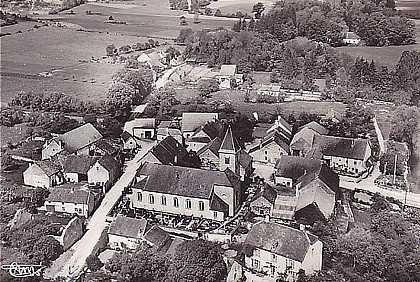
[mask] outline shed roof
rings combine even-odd
[[[95,127],[92,124],[88,123],[83,125],[64,134],[57,137],[57,140],[61,141],[66,151],[73,153],[89,145],[94,143],[99,140],[103,137]]]
[[[89,170],[96,162],[99,158],[100,157],[87,156],[71,155],[66,158],[64,165],[64,172],[67,173],[73,173],[86,174]]]

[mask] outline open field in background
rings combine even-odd
[[[88,61],[93,57],[98,59],[105,55],[106,45],[114,43],[118,46],[140,42],[144,40],[134,37],[82,32],[70,28],[44,27],[33,31],[14,34],[2,38],[1,58],[2,62],[1,67],[1,100],[2,104],[9,102],[19,91],[52,92],[61,92],[76,96],[85,100],[95,101],[103,99],[112,77],[123,66],[109,63],[92,63]],[[47,77],[40,76],[39,73],[49,73]]]
[[[73,95],[85,100],[96,101],[103,99],[112,77],[122,66],[111,64],[102,64],[86,62],[93,57],[97,59],[105,55],[105,49],[107,45],[114,44],[118,47],[127,44],[131,45],[140,42],[144,42],[149,37],[175,39],[182,28],[191,27],[198,30],[223,26],[229,28],[235,23],[231,19],[210,17],[200,18],[200,24],[192,24],[193,15],[189,15],[182,11],[173,11],[169,9],[169,0],[140,0],[116,4],[94,3],[85,4],[74,8],[74,15],[64,12],[57,15],[38,16],[42,19],[52,19],[72,24],[69,28],[53,27],[45,27],[34,29],[35,22],[24,22],[1,29],[3,33],[11,32],[12,35],[2,37],[1,60],[1,81],[2,87],[1,100],[2,104],[9,102],[19,91],[54,92],[61,92]],[[180,26],[178,18],[182,15],[186,15],[189,22],[188,26]],[[110,15],[117,21],[122,21],[128,24],[115,24],[105,23]],[[46,77],[38,75],[49,71],[52,76]],[[86,15],[86,11],[90,11],[95,15]]]
[[[220,0],[216,2],[212,2],[208,7],[214,10],[220,9],[223,15],[224,14],[230,14],[238,12],[246,13],[250,15],[251,15],[252,9],[255,4],[259,2],[263,3],[265,6],[267,11],[268,9],[269,11],[270,7],[277,1],[265,0]]]
[[[51,18],[76,24],[84,29],[97,31],[108,32],[112,34],[148,37],[152,37],[174,39],[178,36],[180,30],[189,27],[198,30],[220,27],[231,28],[235,22],[231,19],[216,17],[199,17],[200,23],[196,24],[193,23],[193,15],[183,11],[173,11],[169,9],[169,1],[165,1],[165,5],[159,1],[155,4],[152,0],[147,1],[125,2],[124,4],[112,4],[92,3],[86,4],[73,8],[75,15],[63,14],[43,17],[44,18]],[[117,21],[126,22],[126,24],[115,24],[105,23],[108,19],[110,15]],[[187,17],[188,26],[181,26],[179,18],[183,15]],[[101,15],[86,15],[86,11],[92,11],[92,13],[101,13]],[[142,6],[145,2],[147,6]],[[133,5],[139,3],[141,5]]]
[[[410,9],[420,9],[420,1],[416,0],[395,0],[397,10]]]
[[[393,70],[399,59],[402,53],[406,50],[410,51],[413,50],[420,52],[420,20],[412,20],[415,24],[417,33],[416,34],[416,38],[417,44],[413,45],[397,46],[373,47],[363,46],[351,46],[341,47],[335,48],[350,55],[355,58],[362,57],[368,60],[374,60],[377,65],[385,66]],[[420,6],[420,1],[418,1],[418,5]]]

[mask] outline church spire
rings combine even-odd
[[[234,136],[232,132],[231,126],[229,125],[223,140],[220,148],[219,151],[220,152],[237,153],[241,148],[237,140]]]

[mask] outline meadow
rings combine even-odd
[[[185,27],[190,27],[197,30],[219,27],[232,27],[234,22],[232,19],[209,17],[203,17],[197,25],[192,23],[193,16],[183,11],[170,11],[169,2],[165,0],[137,0],[121,4],[89,3],[74,8],[72,15],[68,11],[55,15],[48,15],[38,16],[42,20],[53,20],[61,22],[70,23],[70,27],[58,27],[50,26],[38,28],[33,27],[41,24],[34,22],[24,22],[8,27],[2,28],[2,33],[12,33],[2,37],[1,50],[1,101],[2,105],[11,101],[14,96],[21,91],[30,92],[60,92],[73,95],[84,100],[99,101],[103,99],[113,75],[123,66],[115,64],[90,62],[92,58],[99,59],[105,55],[105,49],[107,45],[114,44],[118,47],[128,44],[130,45],[145,41],[149,38],[157,38],[161,42],[167,40],[171,42],[178,36],[179,31],[186,26],[180,26],[179,19],[181,15],[185,15],[189,24]],[[110,15],[117,21],[127,22],[125,24],[116,24],[106,23]],[[86,11],[91,11],[94,15],[87,15]],[[48,73],[47,78],[39,74]]]

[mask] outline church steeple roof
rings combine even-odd
[[[233,151],[234,153],[238,152],[241,148],[237,140],[234,136],[231,129],[231,128],[230,124],[223,139],[222,144],[219,150],[219,152],[222,151],[227,151],[231,152]]]

